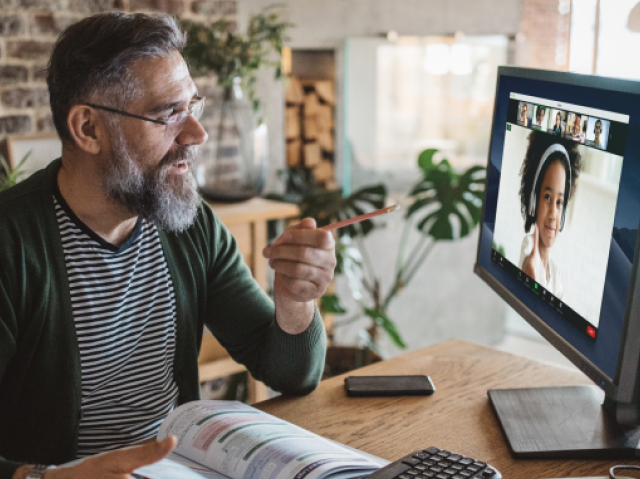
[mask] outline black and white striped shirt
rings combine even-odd
[[[82,382],[82,411],[79,429],[78,457],[84,457],[142,441],[155,436],[161,422],[177,403],[178,391],[173,376],[173,363],[175,351],[176,314],[174,289],[156,227],[140,218],[129,240],[119,247],[109,244],[80,221],[56,191],[54,200],[69,280],[72,308],[80,351]]]

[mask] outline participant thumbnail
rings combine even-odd
[[[543,288],[569,307],[594,327],[598,328],[621,172],[623,161],[622,157],[544,132],[528,130],[515,125],[506,133],[501,168],[493,248]],[[577,124],[582,125],[581,118]]]
[[[606,149],[607,147],[610,121],[593,117],[589,117],[586,132],[585,144],[591,146],[602,149]]]
[[[531,122],[533,113],[533,104],[522,101],[519,102],[517,124],[522,126],[527,127],[531,126]]]
[[[549,111],[549,107],[539,105],[535,105],[532,126],[531,124],[532,128],[537,129],[542,131],[546,131],[547,129],[549,114],[548,116]]]
[[[567,122],[566,120],[567,114],[565,111],[557,109],[551,109],[549,116],[548,133],[561,137],[565,131],[567,126]]]
[[[564,138],[569,139],[579,143],[584,143],[587,129],[588,116],[578,113],[569,113],[568,115],[566,133]]]

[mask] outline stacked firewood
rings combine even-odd
[[[335,187],[334,163],[335,143],[335,124],[334,113],[335,97],[333,83],[328,80],[300,80],[291,76],[285,95],[286,105],[285,123],[287,164],[291,167],[303,166],[311,170],[318,185],[327,188]]]

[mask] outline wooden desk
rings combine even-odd
[[[254,198],[245,202],[226,204],[210,204],[214,213],[230,231],[237,241],[239,250],[250,268],[255,279],[263,289],[267,290],[267,261],[262,255],[262,250],[267,244],[267,224],[268,220],[299,218],[299,209],[296,205],[268,200],[260,198]],[[200,381],[205,381],[245,371],[245,367],[232,360],[226,351],[218,342],[209,331],[205,329],[199,359],[199,373]],[[250,378],[248,386],[249,403],[260,401],[268,398],[268,390],[263,384]]]
[[[291,398],[279,397],[257,405],[258,408],[326,437],[389,460],[395,460],[414,451],[431,445],[455,451],[486,461],[499,469],[505,479],[529,479],[607,475],[609,467],[617,462],[596,460],[516,460],[511,455],[502,432],[488,400],[487,389],[592,384],[584,375],[573,370],[546,364],[457,340],[451,340],[354,371],[351,375],[426,374],[431,376],[437,389],[434,395],[426,397],[352,398],[346,396],[343,386],[343,375],[322,382],[315,392],[303,398]],[[621,463],[640,464],[640,460],[625,460]]]

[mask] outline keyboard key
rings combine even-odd
[[[436,462],[432,460],[428,459],[430,460],[426,460],[422,461],[422,464],[424,464],[428,466],[432,466],[436,464]]]
[[[464,456],[462,456],[458,454],[451,454],[447,459],[448,461],[455,462],[459,461]]]
[[[408,469],[410,470],[406,471],[406,474],[408,474],[412,476],[416,476],[417,475],[421,472],[415,469]]]
[[[458,461],[460,464],[467,465],[473,464],[474,461],[472,459],[468,458],[465,457]]]
[[[416,469],[420,471],[425,471],[427,468],[428,467],[422,464],[416,464],[414,467],[414,469]]]
[[[448,451],[444,450],[442,450],[436,454],[440,455],[439,456],[443,457],[447,457],[451,455],[452,453]]]
[[[469,465],[466,470],[476,473],[475,472],[481,471],[480,470],[483,468],[473,465]]]
[[[495,474],[496,472],[493,468],[489,467],[488,468],[481,472],[484,477],[489,477]]]
[[[480,468],[481,469],[485,467],[486,465],[486,464],[482,462],[477,461],[473,463],[473,465]]]
[[[412,455],[413,457],[418,459],[420,460],[424,460],[429,458],[429,455],[418,451]]]
[[[430,454],[437,454],[441,450],[435,447],[430,447],[426,449],[423,452]]]
[[[412,479],[413,476],[409,475],[405,473],[398,475],[397,479]]]
[[[471,472],[467,470],[463,470],[458,473],[466,478],[468,478],[473,475],[473,472]]]
[[[426,478],[428,477],[423,474],[418,474],[420,475],[414,476],[414,479],[428,479]]]
[[[441,467],[446,468],[450,466],[451,464],[450,462],[446,461],[442,461],[438,463],[438,466]]]
[[[421,460],[413,457],[411,456],[406,456],[406,457],[402,459],[402,462],[409,465],[413,466],[417,464],[421,463]]]
[[[453,469],[445,469],[443,472],[447,474],[452,475],[456,473],[457,471]]]
[[[427,477],[428,478],[434,478],[436,473],[430,471],[426,471],[421,474]]]
[[[465,469],[465,466],[460,464],[452,464],[451,468],[452,468],[459,471]]]
[[[437,466],[431,466],[429,470],[436,473],[440,473],[442,470],[443,469]]]
[[[453,475],[451,479],[465,479],[464,476],[458,475],[460,474],[456,474],[454,475]]]
[[[440,473],[440,474],[435,475],[436,479],[449,479],[449,476],[446,474]]]

